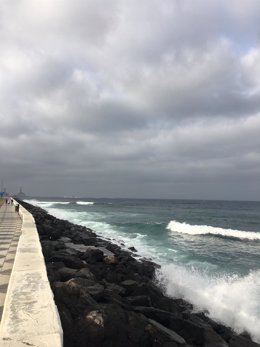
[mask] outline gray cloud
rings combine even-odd
[[[260,199],[260,139],[260,48],[259,39],[260,1],[212,1],[198,0],[195,5],[191,0],[115,1],[65,1],[61,4],[50,0],[40,1],[14,1],[0,3],[0,103],[0,142],[1,176],[10,191],[16,191],[21,184],[30,195],[77,195],[146,197]]]

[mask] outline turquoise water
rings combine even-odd
[[[102,237],[112,239],[126,248],[133,246],[138,250],[137,257],[142,256],[152,259],[162,265],[162,270],[158,272],[157,279],[164,284],[168,294],[177,297],[182,297],[192,302],[197,309],[203,309],[208,311],[211,317],[231,326],[239,332],[246,330],[250,332],[254,340],[260,341],[260,202],[242,202],[178,200],[88,199],[37,199],[27,201],[39,205],[54,215],[91,228]]]

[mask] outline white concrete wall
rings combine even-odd
[[[5,301],[3,314],[0,327],[0,347],[17,347],[22,346],[53,347],[60,347],[63,343],[63,333],[58,313],[47,276],[46,269],[38,234],[33,216],[27,210],[20,206],[19,213],[22,219],[22,233],[19,240],[17,251],[13,268],[10,278],[8,289]]]

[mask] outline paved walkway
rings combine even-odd
[[[1,320],[5,298],[10,276],[12,270],[16,252],[17,246],[21,232],[21,219],[17,212],[15,212],[15,206],[11,205],[7,205],[3,204],[0,208],[0,322]]]

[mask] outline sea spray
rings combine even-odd
[[[165,289],[167,295],[178,298],[182,298],[190,302],[194,305],[194,309],[198,311],[206,311],[210,317],[232,328],[239,333],[246,331],[250,334],[253,340],[260,343],[260,271],[251,272],[247,276],[241,277],[237,276],[213,276],[211,277],[207,274],[194,269],[190,269],[174,264],[163,265],[160,270],[157,270],[157,279]]]

